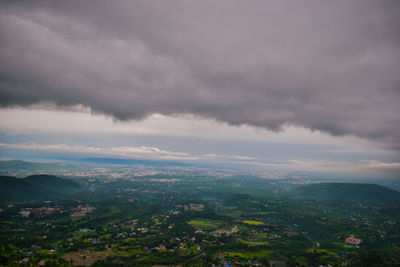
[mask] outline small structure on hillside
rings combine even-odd
[[[362,241],[363,240],[354,237],[354,235],[349,236],[351,237],[346,238],[345,242],[348,244],[355,245],[359,245]]]
[[[72,208],[71,218],[72,217],[79,217],[84,216],[88,213],[90,213],[97,209],[94,207],[92,207],[87,204],[86,206],[80,205],[79,204],[77,208]]]

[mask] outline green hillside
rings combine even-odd
[[[360,203],[381,204],[400,204],[400,192],[379,185],[373,184],[347,183],[317,183],[315,184],[304,185],[293,189],[289,192],[296,198],[309,199],[320,201],[336,201]]]
[[[55,176],[49,175],[32,175],[27,177],[23,180],[31,184],[33,184],[44,188],[52,191],[69,193],[80,190],[82,189],[80,185],[72,180],[64,179]]]
[[[18,178],[7,176],[0,176],[0,201],[27,201],[34,200],[38,201],[49,200],[55,200],[70,199],[73,195],[75,193],[83,189],[77,182],[48,175],[33,175],[25,178]]]

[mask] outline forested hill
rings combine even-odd
[[[24,201],[35,200],[39,201],[44,200],[58,200],[71,198],[74,193],[83,190],[81,185],[73,181],[49,175],[34,175],[24,178],[18,178],[7,176],[0,176],[0,201]]]
[[[303,185],[290,190],[292,195],[297,198],[310,199],[320,201],[339,201],[357,203],[382,204],[400,204],[400,192],[390,189],[386,187],[374,184],[348,183],[317,183],[313,184]]]

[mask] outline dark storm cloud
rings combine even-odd
[[[235,124],[247,124],[276,129],[286,123],[326,131],[335,135],[349,134],[385,141],[388,146],[400,148],[400,118],[399,45],[400,5],[398,1],[199,1],[105,1],[39,1],[2,1],[0,13],[0,102],[1,106],[24,105],[47,101],[62,105],[82,104],[91,107],[94,111],[109,114],[119,119],[140,119],[152,113],[191,113]]]

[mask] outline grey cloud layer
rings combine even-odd
[[[94,111],[109,114],[119,119],[140,119],[152,113],[191,113],[235,124],[248,124],[276,129],[285,123],[303,126],[336,134],[350,134],[384,141],[389,146],[400,149],[400,112],[399,47],[400,3],[396,1],[199,1],[44,1],[33,1],[2,1],[0,12],[0,100],[1,106],[24,105],[47,101],[63,105],[82,104],[91,107]]]

